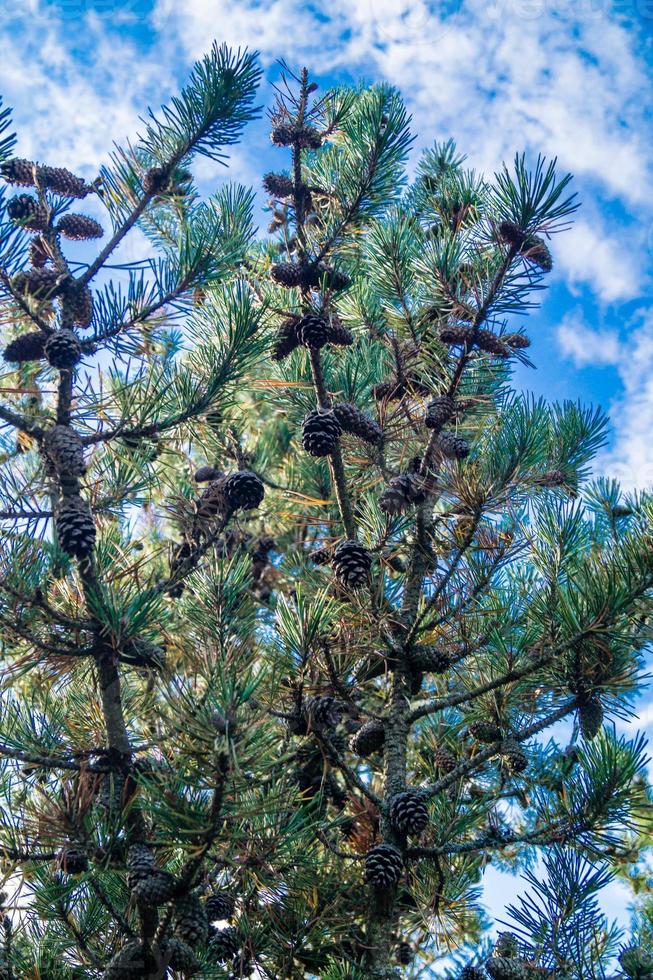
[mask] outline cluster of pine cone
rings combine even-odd
[[[11,287],[15,295],[34,308],[43,321],[42,329],[18,335],[4,350],[4,358],[10,365],[45,359],[52,368],[61,371],[72,371],[81,360],[82,346],[73,328],[90,326],[93,314],[93,300],[90,290],[71,276],[60,258],[58,240],[62,237],[71,240],[85,240],[99,237],[104,233],[101,227],[91,216],[66,213],[54,224],[53,212],[44,194],[45,190],[64,198],[84,198],[95,189],[65,168],[55,168],[16,158],[4,162],[0,167],[0,173],[8,183],[36,189],[38,197],[24,192],[10,199],[6,211],[15,224],[35,235],[30,244],[30,268],[15,274],[11,280]],[[79,478],[86,472],[81,439],[70,426],[56,425],[46,431],[40,443],[48,475],[58,477],[63,496],[55,512],[55,524],[59,545],[67,554],[78,559],[88,558],[94,547],[96,530],[89,506],[79,493]],[[47,325],[56,299],[60,306],[60,325],[57,329]]]

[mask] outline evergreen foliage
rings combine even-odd
[[[0,979],[318,977],[334,980],[434,975],[507,979],[651,978],[651,914],[625,938],[598,913],[597,893],[649,841],[636,837],[646,805],[644,740],[617,735],[612,720],[628,717],[641,686],[642,651],[650,639],[653,499],[589,475],[607,423],[601,413],[574,403],[554,405],[516,393],[510,379],[513,359],[527,364],[528,337],[516,318],[532,308],[552,263],[549,243],[578,207],[554,161],[517,159],[490,181],[468,170],[453,142],[433,145],[408,181],[409,121],[398,91],[384,85],[317,94],[308,74],[286,71],[269,116],[282,172],[262,175],[272,217],[268,240],[255,237],[252,191],[229,184],[202,202],[187,168],[197,153],[219,162],[251,117],[259,73],[254,56],[214,46],[170,105],[148,117],[144,134],[88,184],[68,171],[15,158],[8,111],[1,114],[0,288],[6,337],[1,442],[0,624],[4,664],[0,726],[0,855],[4,886]],[[508,927],[491,949],[478,896],[488,864],[526,875],[522,902],[494,915]],[[73,264],[61,240],[100,238],[101,224],[71,208],[92,195],[107,209],[112,235],[90,264]],[[113,252],[136,226],[150,239],[153,257],[111,271]]]

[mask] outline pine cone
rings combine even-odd
[[[282,123],[273,127],[270,136],[272,143],[281,147],[292,145],[294,141],[296,128],[292,125],[287,123]]]
[[[348,288],[351,284],[351,278],[343,271],[329,266],[324,263],[319,263],[312,271],[311,281],[310,285],[336,291],[340,291]]]
[[[425,418],[425,426],[429,429],[439,431],[454,414],[455,410],[455,404],[454,400],[451,396],[445,395],[433,399],[427,406]]]
[[[104,231],[102,227],[99,223],[89,216],[81,214],[66,214],[61,217],[55,230],[67,239],[80,241],[100,238],[104,236]]]
[[[509,931],[503,931],[498,934],[492,954],[494,956],[514,957],[519,955],[519,943],[515,934]]]
[[[396,949],[396,958],[399,964],[406,966],[410,964],[413,960],[414,956],[413,950],[409,942],[401,942]]]
[[[501,729],[494,722],[483,720],[478,720],[470,724],[468,728],[468,733],[476,740],[484,744],[488,744],[500,740],[502,735]]]
[[[174,932],[191,947],[205,942],[208,934],[208,921],[205,907],[200,901],[196,894],[191,892],[177,899],[174,910]]]
[[[74,496],[63,499],[56,513],[56,531],[59,544],[63,551],[73,557],[84,559],[90,556],[95,545],[96,529],[88,503],[80,497]]]
[[[275,263],[270,270],[270,275],[274,282],[287,288],[291,288],[304,285],[305,269],[303,265],[291,263]]]
[[[353,334],[344,325],[337,316],[332,316],[329,325],[329,343],[339,346],[350,346],[354,340]]]
[[[281,124],[274,127],[271,133],[271,141],[278,146],[287,146],[296,145],[301,148],[318,149],[322,144],[322,137],[318,131],[313,127],[309,126],[303,126],[299,127],[288,124]]]
[[[385,729],[383,723],[375,719],[364,723],[353,736],[350,742],[351,750],[361,757],[365,758],[382,749],[385,741]]]
[[[43,269],[51,260],[51,254],[47,242],[41,236],[37,236],[31,240],[29,248],[29,257],[32,267],[36,269]]]
[[[526,233],[515,222],[509,221],[502,221],[498,227],[498,231],[500,240],[511,245],[521,246],[526,237]]]
[[[513,350],[530,348],[531,340],[524,334],[520,333],[503,334],[500,340]]]
[[[559,487],[565,484],[565,474],[560,470],[558,469],[546,470],[537,481],[540,485],[548,487]]]
[[[348,588],[357,588],[363,586],[368,581],[369,571],[371,567],[371,557],[368,551],[356,541],[346,540],[339,543],[334,552],[332,563],[336,578],[341,584]]]
[[[528,237],[524,242],[521,249],[521,255],[530,262],[538,266],[545,273],[551,272],[553,265],[552,255],[546,243],[542,237],[533,235]]]
[[[299,346],[299,339],[297,330],[298,318],[290,317],[283,321],[279,328],[272,351],[272,360],[280,362]]]
[[[407,790],[396,795],[391,799],[389,810],[389,818],[394,828],[400,832],[413,836],[417,836],[421,834],[428,824],[428,812],[427,807],[421,795],[415,791]]]
[[[584,698],[579,698],[578,703],[578,720],[581,733],[584,740],[589,741],[595,738],[601,730],[603,725],[604,711],[603,707],[600,701],[596,696],[591,695]]]
[[[210,482],[208,486],[204,491],[196,502],[196,513],[198,518],[202,520],[208,520],[226,512],[228,508],[228,504],[224,490],[225,478],[224,476]]]
[[[186,977],[193,975],[200,969],[200,964],[189,945],[179,938],[172,937],[163,941],[160,949],[162,964],[168,967],[177,973],[181,973]],[[148,976],[162,976],[159,972],[155,973]]]
[[[28,361],[39,360],[44,357],[44,347],[46,338],[44,334],[39,331],[34,331],[20,335],[8,344],[3,353],[5,361],[12,363],[22,363]]]
[[[487,980],[487,975],[485,971],[479,967],[469,964],[468,963],[463,969],[459,975],[458,980]]]
[[[323,410],[317,409],[308,413],[303,421],[302,430],[302,447],[311,455],[317,457],[323,457],[330,454],[337,447],[342,428],[333,410]]]
[[[398,883],[403,869],[403,859],[400,851],[392,845],[387,843],[381,843],[371,848],[367,853],[365,859],[365,876],[368,883],[377,888],[386,888]]]
[[[93,187],[81,178],[75,175],[65,168],[56,168],[48,166],[41,166],[38,173],[39,182],[42,187],[49,190],[62,197],[83,198],[93,191]]]
[[[15,185],[30,186],[34,186],[35,182],[35,175],[38,170],[38,165],[31,161],[19,158],[12,158],[0,164],[0,174],[7,182]]]
[[[276,546],[276,542],[274,538],[269,535],[263,535],[255,540],[249,552],[252,560],[252,574],[254,582],[258,582],[266,569],[270,563],[269,558],[269,552],[273,550]]]
[[[11,221],[29,231],[43,231],[47,226],[48,216],[47,212],[34,197],[28,194],[22,194],[12,198],[7,202],[6,211]]]
[[[294,191],[294,185],[292,179],[283,174],[267,173],[263,179],[263,186],[266,192],[272,197],[279,199],[284,199],[292,196]]]
[[[329,548],[320,548],[310,553],[309,556],[310,560],[315,564],[319,566],[330,564],[333,557],[333,549]]]
[[[453,753],[444,747],[440,747],[435,752],[433,756],[433,761],[436,768],[443,774],[448,774],[454,771],[458,765],[459,761]]]
[[[343,402],[335,405],[333,411],[343,431],[354,435],[371,444],[378,444],[383,439],[383,432],[378,423],[352,403]]]
[[[450,667],[452,663],[452,659],[450,655],[444,652],[431,647],[423,646],[418,646],[409,651],[409,659],[411,666],[427,673],[432,673],[441,674],[447,671]]]
[[[632,945],[621,951],[618,957],[619,964],[628,980],[652,980],[653,976],[653,953],[648,949],[640,945]]]
[[[439,435],[437,443],[437,448],[441,455],[447,458],[460,459],[464,458],[469,454],[470,450],[469,445],[465,439],[450,432],[444,432]]]
[[[379,504],[382,511],[390,516],[394,516],[406,512],[410,507],[423,502],[426,498],[426,492],[418,475],[413,473],[405,473],[393,477],[379,498]]]
[[[297,337],[302,345],[309,348],[319,349],[326,345],[330,338],[330,328],[329,321],[321,316],[313,314],[308,314],[303,316],[297,321],[296,328]]]
[[[509,772],[516,775],[524,772],[528,765],[528,758],[521,746],[515,739],[509,738],[505,739],[501,747],[501,754],[504,759]]]
[[[127,882],[130,889],[133,889],[136,884],[148,877],[157,870],[156,862],[152,850],[145,844],[137,843],[130,846],[127,855]]]
[[[81,477],[86,471],[82,438],[69,426],[57,425],[46,432],[43,442],[44,450],[56,473],[65,477]]]
[[[528,962],[516,957],[493,956],[485,964],[488,974],[495,980],[533,980],[533,973]]]
[[[72,282],[63,287],[62,300],[66,314],[71,322],[83,328],[91,325],[94,309],[93,295],[88,287]]]
[[[213,922],[219,920],[227,920],[231,918],[235,910],[235,898],[228,891],[220,890],[207,897],[205,901],[205,908],[208,921]]]
[[[389,401],[400,400],[406,394],[407,390],[404,383],[395,378],[388,378],[373,387],[372,392],[375,399],[379,401]]]
[[[325,729],[334,728],[338,725],[344,709],[343,704],[331,695],[325,696],[317,696],[307,699],[303,709],[309,728]]]
[[[69,370],[75,367],[81,359],[81,347],[78,339],[73,331],[66,329],[53,332],[45,341],[44,350],[46,358],[51,366],[60,370]]]
[[[440,331],[439,338],[441,342],[451,346],[462,346],[471,344],[474,332],[473,328],[465,326],[450,326]]]
[[[57,865],[65,874],[75,875],[83,873],[88,870],[88,858],[86,852],[80,848],[72,846],[62,848],[57,855]]]
[[[54,297],[61,289],[65,278],[53,269],[35,269],[20,272],[13,276],[11,282],[12,289],[19,294],[31,297],[37,300],[45,300]]]
[[[165,904],[173,898],[178,887],[178,883],[174,876],[167,871],[156,868],[136,882],[132,889],[132,894],[135,900],[147,907],[153,909]]]
[[[131,941],[115,954],[109,962],[103,974],[103,980],[143,980],[150,971],[146,969],[144,951],[139,941]]]
[[[196,483],[200,483],[213,481],[221,478],[224,474],[215,467],[210,465],[204,465],[196,470],[193,477]]]
[[[166,660],[164,650],[156,644],[145,638],[139,637],[134,637],[125,644],[120,653],[120,661],[136,668],[160,671],[164,669]]]
[[[240,952],[241,941],[238,929],[230,926],[219,930],[214,929],[210,931],[209,952],[214,957],[217,962],[223,962],[234,959]]]
[[[510,348],[505,343],[503,339],[493,332],[485,329],[476,330],[475,341],[476,346],[482,350],[500,357],[508,357],[510,354]]]
[[[258,475],[249,470],[240,470],[226,477],[223,482],[223,494],[228,506],[232,511],[239,510],[249,510],[258,508],[264,497],[264,486]]]

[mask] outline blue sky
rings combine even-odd
[[[15,111],[19,154],[75,169],[93,178],[114,140],[121,143],[138,129],[138,115],[168,99],[213,38],[259,50],[267,78],[259,101],[270,102],[269,82],[278,76],[277,58],[285,58],[291,66],[307,64],[323,87],[337,81],[388,80],[400,88],[413,115],[417,149],[453,136],[473,167],[489,174],[518,150],[558,157],[560,169],[573,171],[582,206],[573,228],[553,241],[555,268],[542,308],[530,316],[529,331],[537,371],[519,374],[519,383],[550,398],[577,398],[604,406],[612,415],[611,440],[598,465],[630,488],[653,486],[653,302],[650,271],[653,252],[653,154],[651,65],[653,60],[653,0],[447,0],[438,4],[415,0],[331,0],[327,4],[297,0],[147,0],[63,0],[52,2],[2,0],[0,7],[0,92]],[[264,120],[251,126],[231,156],[229,178],[260,187],[260,174],[274,162]],[[199,160],[194,169],[203,190],[210,191],[226,174],[216,164]],[[653,706],[643,706],[640,724],[653,724]],[[609,911],[620,912],[624,897],[613,891]]]

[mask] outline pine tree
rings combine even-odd
[[[408,182],[409,121],[399,94],[387,85],[333,90],[319,97],[307,71],[286,73],[269,116],[281,171],[262,176],[272,213],[270,238],[254,237],[252,192],[231,184],[201,202],[188,168],[195,154],[220,160],[251,117],[259,73],[254,57],[214,46],[181,93],[91,184],[63,169],[16,158],[3,113],[0,273],[9,393],[0,407],[2,431],[0,617],[6,666],[0,722],[4,939],[0,948],[0,978],[311,977],[389,980],[456,957],[462,978],[586,978],[613,965],[633,980],[647,971],[644,928],[625,941],[599,914],[595,898],[632,836],[642,803],[643,739],[618,736],[610,722],[626,713],[640,687],[641,651],[650,638],[652,500],[588,475],[606,428],[602,413],[571,403],[550,406],[513,390],[512,361],[527,362],[528,338],[515,319],[530,309],[552,266],[551,237],[566,226],[578,204],[553,164],[518,158],[489,181],[470,172],[451,141],[423,153],[415,180]],[[542,874],[529,870],[522,904],[493,913],[508,926],[491,948],[477,900],[485,866],[521,869],[542,857]],[[78,269],[67,257],[67,239],[98,239],[103,223],[76,209],[80,198],[104,207],[113,230],[96,258]],[[110,259],[135,225],[148,237],[153,258],[127,268],[127,285],[111,281]]]

